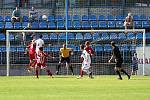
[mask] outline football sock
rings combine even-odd
[[[116,72],[119,76],[120,79],[122,79],[121,75],[119,71],[116,71]]]
[[[68,67],[70,68],[73,75],[74,75],[73,68],[74,67],[70,66]]]
[[[83,71],[81,67],[80,72],[80,76],[83,77]]]
[[[38,75],[38,69],[36,69],[36,77],[39,78]]]

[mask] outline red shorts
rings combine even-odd
[[[38,65],[41,69],[45,69],[47,67],[45,63],[41,64],[42,63],[37,63],[37,67]]]
[[[35,54],[29,54],[30,60],[34,60],[35,58]]]

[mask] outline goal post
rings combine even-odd
[[[7,69],[6,67],[7,73],[6,71],[8,77],[10,74],[10,43],[9,36],[10,38],[10,33],[17,33],[15,32],[19,33],[23,33],[22,32],[26,33],[30,32],[37,33],[41,32],[39,33],[46,33],[44,32],[51,33],[69,33],[67,34],[72,33],[85,33],[87,32],[92,33],[97,32],[101,33],[110,32],[122,32],[126,33],[131,32],[142,32],[143,34],[143,38],[142,42],[143,52],[142,50],[143,55],[143,59],[145,59],[145,48],[146,44],[145,37],[145,29],[126,29],[128,30],[122,29],[107,29],[103,30],[99,29],[101,30],[6,30],[6,62],[7,66],[6,64]],[[145,68],[145,60],[143,60],[143,75],[145,75],[144,66]],[[67,38],[68,38],[66,35],[66,41],[65,39],[66,43],[68,43],[68,39]]]

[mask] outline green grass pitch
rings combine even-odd
[[[76,79],[76,76],[54,76],[54,78],[50,78],[46,76],[42,76],[41,75],[39,79],[37,79],[33,76],[12,76],[8,77],[2,76],[4,77],[0,77],[0,100],[150,100],[150,76],[137,76],[131,77],[131,80],[127,80],[127,76],[123,76],[124,80],[116,80],[117,76],[97,76],[96,75],[94,79],[88,79],[86,75],[83,79]]]

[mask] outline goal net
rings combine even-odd
[[[6,64],[7,68],[6,70],[6,74],[7,76],[14,75],[32,75],[26,71],[26,68],[29,64],[29,56],[25,54],[24,53],[26,49],[26,47],[31,40],[33,36],[37,39],[41,33],[43,35],[43,39],[45,43],[44,52],[51,54],[55,57],[54,59],[50,58],[47,59],[47,63],[48,67],[52,70],[53,73],[55,73],[57,64],[58,64],[59,60],[59,50],[62,46],[63,43],[66,43],[68,47],[73,49],[73,54],[71,57],[71,61],[75,74],[78,75],[80,70],[81,64],[80,58],[81,52],[79,48],[80,44],[84,44],[86,40],[91,42],[91,47],[95,50],[95,54],[92,58],[92,69],[94,74],[97,75],[111,75],[115,74],[113,68],[114,70],[114,63],[109,64],[108,61],[110,59],[112,50],[110,44],[111,41],[115,41],[115,42],[121,51],[121,54],[123,58],[123,66],[130,74],[131,70],[132,56],[135,51],[136,53],[136,47],[142,47],[142,57],[145,58],[145,30],[143,29],[132,29],[128,30],[120,29],[115,29],[111,30],[110,29],[106,30],[7,30],[6,33]],[[60,72],[62,75],[71,74],[71,72],[67,70],[66,71],[66,66],[64,63],[61,68]],[[145,62],[143,59],[143,61],[142,68],[143,66],[142,72],[144,76],[144,68]]]

